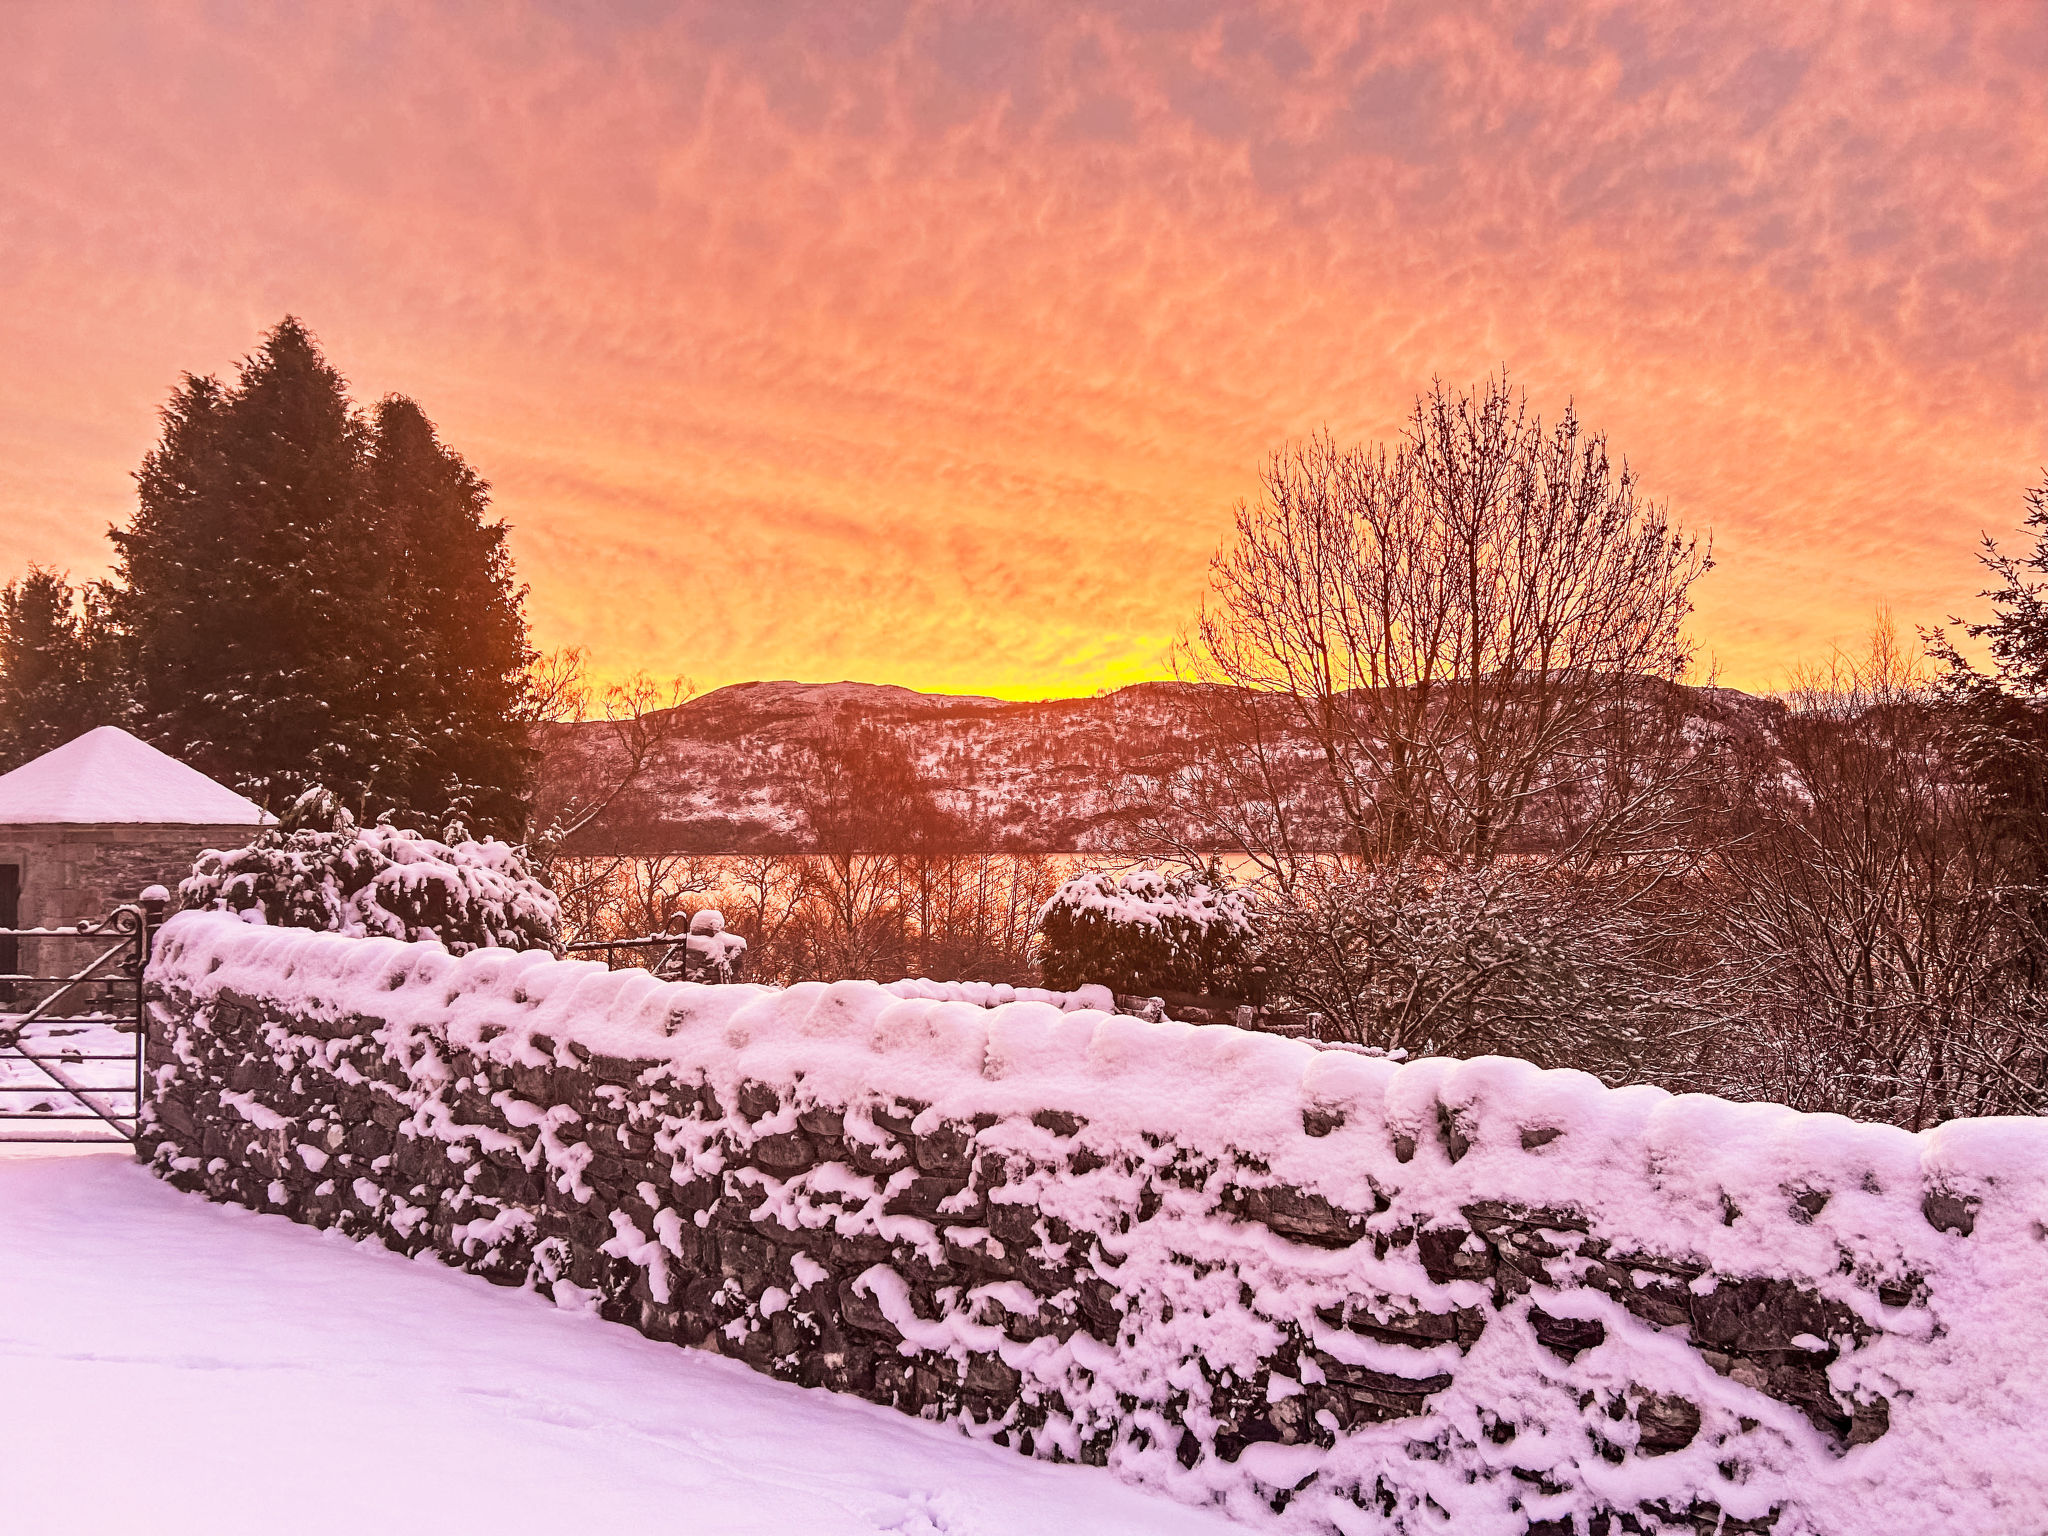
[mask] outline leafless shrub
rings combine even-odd
[[[1372,863],[1352,856],[1329,856],[1306,863],[1286,890],[1269,894],[1261,909],[1265,962],[1275,1003],[1324,1017],[1324,1036],[1419,1055],[1512,1054],[1544,1065],[1580,1067],[1615,1082],[1646,1081],[1692,1087],[1692,1059],[1713,1032],[1715,1018],[1696,1004],[1669,907],[1618,885],[1610,870],[1564,871],[1529,860],[1456,867],[1410,859]]]
[[[1867,655],[1806,672],[1789,692],[1779,744],[1783,772],[1758,782],[1735,810],[1738,834],[1715,857],[1717,899],[1700,914],[1714,925],[1716,1002],[1731,1022],[1716,1073],[1718,1091],[1921,1127],[1962,1115],[2041,1112],[2048,1095],[2048,1017],[2033,973],[2042,948],[2030,886],[2016,872],[1976,789],[1957,771],[1951,728],[1923,672],[1882,617]]]
[[[860,906],[862,950],[847,944],[847,890],[822,856],[809,854],[621,857],[567,861],[576,903],[565,908],[564,933],[569,943],[643,937],[661,930],[669,913],[716,907],[726,916],[727,929],[748,940],[746,979],[776,984],[857,976],[888,981],[907,976],[1036,984],[1038,914],[1075,862],[1066,856],[975,852],[916,856],[880,855],[862,857]],[[649,923],[649,914],[665,907],[664,921]]]

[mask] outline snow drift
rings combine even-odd
[[[1399,1064],[1225,1027],[1156,1023],[1027,999],[988,1008],[865,984],[707,987],[521,953],[277,929],[191,912],[166,925],[150,971],[155,1100],[145,1151],[180,1186],[358,1232],[803,1382],[861,1393],[1044,1457],[1086,1460],[1278,1530],[1309,1532],[2008,1532],[2031,1527],[2047,1495],[2048,1126],[2032,1121],[1960,1122],[1926,1134],[1630,1087],[1496,1058]]]

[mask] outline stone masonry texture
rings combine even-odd
[[[787,1382],[861,1396],[1040,1457],[1108,1466],[1282,1530],[1439,1530],[1465,1497],[1498,1515],[1465,1527],[1549,1536],[1809,1530],[1752,1484],[1769,1433],[1825,1461],[1852,1456],[1889,1434],[1894,1404],[1884,1392],[1843,1389],[1829,1370],[1880,1334],[1870,1317],[1925,1305],[1925,1278],[1907,1271],[1818,1279],[1717,1273],[1697,1251],[1632,1243],[1561,1187],[1552,1201],[1473,1198],[1419,1215],[1392,1185],[1346,1206],[1161,1110],[1143,1136],[1107,1139],[1073,1108],[951,1115],[879,1081],[860,1093],[820,1091],[803,1079],[726,1081],[674,1051],[609,1055],[561,1032],[486,1025],[471,1035],[306,1002],[307,982],[280,960],[273,989],[244,967],[230,986],[174,953],[151,968],[149,1042],[155,1092],[140,1152],[174,1186],[438,1259],[497,1285],[532,1288],[663,1341],[720,1352]],[[1616,1328],[1669,1352],[1678,1364],[1665,1380],[1629,1381],[1587,1370]],[[1456,1163],[1466,1131],[1447,1113],[1419,1136],[1391,1136],[1389,1168]],[[1922,1204],[1928,1237],[1966,1242],[1973,1197],[1934,1193]],[[1352,1277],[1359,1262],[1415,1277],[1410,1289],[1363,1287]],[[1316,1111],[1302,1129],[1337,1146],[1342,1114]],[[1788,1192],[1788,1220],[1826,1204],[1826,1191]],[[392,994],[440,984],[399,968]],[[1109,1192],[1084,1208],[1061,1198],[1080,1186]],[[1542,1381],[1544,1426],[1520,1381]],[[1524,1131],[1530,1156],[1557,1132]]]

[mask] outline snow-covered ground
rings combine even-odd
[[[80,1087],[93,1090],[92,1100],[104,1111],[131,1122],[135,1112],[134,1034],[119,1027],[123,1021],[66,1018],[32,1023],[23,1030],[20,1043]],[[0,1147],[26,1136],[114,1140],[114,1133],[54,1079],[20,1051],[0,1045],[0,1110],[19,1119],[0,1119]],[[0,1010],[0,1030],[15,1025],[18,1016]]]
[[[318,1535],[599,1531],[1007,1536],[1230,1532],[1240,1526],[1122,1485],[1103,1471],[1035,1462],[859,1401],[777,1383],[733,1361],[653,1342],[632,1332],[328,1233],[175,1192],[118,1152],[34,1154],[0,1152],[0,1532]]]

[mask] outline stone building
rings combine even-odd
[[[115,726],[97,728],[0,777],[0,928],[60,926],[100,916],[155,883],[174,890],[203,849],[245,845],[268,818],[258,805]],[[0,973],[13,971],[20,956],[13,942],[0,939]]]

